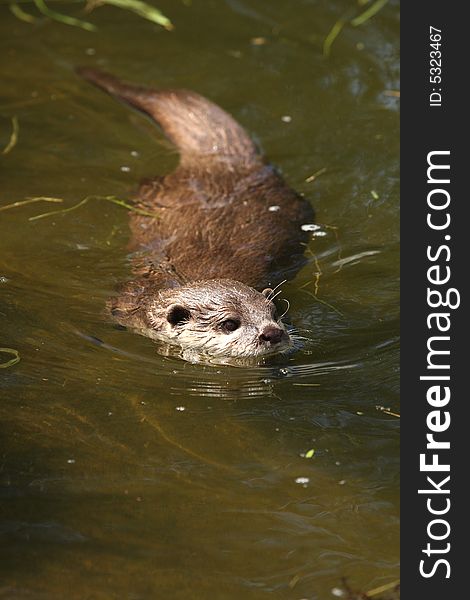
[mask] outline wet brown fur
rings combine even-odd
[[[123,285],[113,304],[114,315],[125,324],[129,321],[145,321],[146,306],[159,290],[176,287],[200,280],[233,279],[259,290],[293,276],[303,263],[304,244],[308,235],[301,230],[301,225],[313,221],[313,211],[309,203],[289,187],[270,165],[266,164],[243,128],[222,109],[198,94],[185,90],[152,90],[123,83],[109,75],[93,69],[81,68],[79,74],[103,90],[147,114],[159,124],[165,134],[177,147],[180,154],[180,164],[171,174],[142,182],[137,196],[136,205],[158,214],[158,219],[131,213],[130,220],[136,279]]]

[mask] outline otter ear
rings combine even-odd
[[[177,304],[173,304],[168,308],[166,316],[167,320],[173,327],[189,321],[191,317],[191,314],[189,310],[182,306]]]
[[[260,293],[263,293],[261,294],[267,298],[273,293],[273,290],[270,288],[266,288]]]

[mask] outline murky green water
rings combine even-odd
[[[76,64],[98,65],[133,81],[196,89],[229,110],[249,130],[292,185],[312,199],[325,235],[311,239],[308,265],[285,289],[293,324],[308,331],[310,341],[302,351],[270,366],[247,368],[199,366],[158,355],[151,340],[112,327],[102,315],[105,300],[130,269],[126,254],[127,212],[117,206],[97,201],[69,214],[36,221],[27,218],[61,206],[40,203],[0,212],[0,346],[18,349],[22,362],[0,372],[1,592],[4,598],[175,599],[327,599],[344,574],[354,587],[373,588],[398,578],[398,419],[375,408],[380,404],[398,413],[398,99],[389,91],[398,89],[398,7],[391,3],[364,26],[344,28],[326,59],[320,46],[334,23],[353,1],[194,0],[192,4],[164,0],[158,3],[177,28],[170,33],[116,8],[101,8],[90,16],[100,28],[97,34],[45,21],[33,26],[15,19],[3,5],[0,11],[1,85],[0,148],[8,143],[13,115],[19,119],[19,141],[9,153],[1,156],[1,206],[33,196],[59,196],[70,205],[90,194],[130,196],[142,176],[168,172],[178,157],[149,122],[77,79],[72,72]],[[313,182],[309,176],[326,168]],[[313,458],[301,457],[314,448]]]

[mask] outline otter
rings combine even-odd
[[[134,202],[139,212],[130,213],[131,240],[129,246],[132,253],[134,278],[120,286],[117,296],[110,300],[110,312],[118,323],[149,337],[179,347],[185,359],[200,355],[216,358],[258,358],[289,351],[295,346],[295,339],[277,313],[274,301],[276,286],[293,277],[304,262],[304,250],[308,235],[301,225],[312,222],[314,214],[310,203],[286,184],[278,172],[266,162],[244,129],[227,112],[197,93],[183,89],[151,89],[125,83],[111,75],[91,68],[83,67],[77,69],[80,76],[116,98],[150,116],[179,151],[179,164],[172,173],[142,181]]]

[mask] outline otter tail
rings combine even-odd
[[[78,74],[101,89],[152,117],[160,126],[165,134],[179,149],[183,162],[206,157],[222,160],[231,163],[256,161],[258,156],[255,145],[241,126],[225,111],[199,94],[184,89],[154,90],[125,83],[109,74],[90,68],[82,67],[77,69]]]

